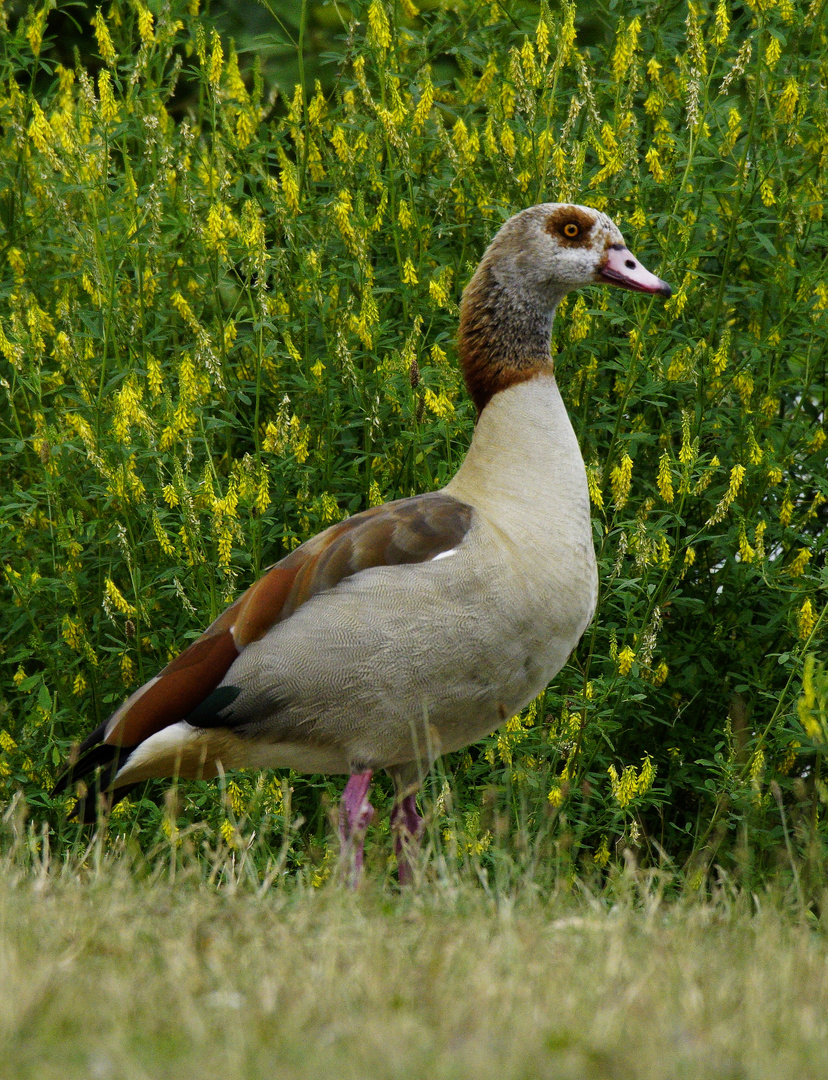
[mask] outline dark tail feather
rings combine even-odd
[[[114,792],[106,792],[119,769],[134,748],[101,744],[87,748],[88,738],[81,746],[82,753],[78,760],[69,766],[58,779],[51,793],[53,797],[71,788],[77,781],[87,780],[87,792],[79,796],[72,812],[72,817],[86,824],[95,823],[98,815],[98,794],[102,792],[109,808],[126,796],[136,785],[123,786]]]
[[[84,756],[88,750],[104,742],[108,721],[104,721],[98,727],[88,734],[80,744],[78,748],[78,753],[80,757]]]
[[[73,783],[90,775],[99,767],[102,771],[102,781],[104,771],[110,771],[113,764],[116,764],[115,772],[117,769],[117,762],[123,753],[122,748],[104,744],[100,744],[89,749],[81,747],[82,753],[76,761],[68,766],[58,779],[51,793],[53,797],[70,788]],[[113,771],[109,779],[114,777]]]

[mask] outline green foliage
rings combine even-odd
[[[670,302],[594,289],[568,298],[554,328],[559,379],[587,460],[602,581],[598,618],[546,697],[481,745],[445,761],[430,803],[449,856],[491,861],[508,838],[534,837],[534,855],[596,870],[621,852],[690,867],[696,883],[714,859],[743,876],[818,862],[821,746],[796,709],[802,656],[824,642],[825,456],[826,178],[828,42],[817,2],[805,10],[788,2],[655,14],[638,2],[600,10],[610,46],[582,44],[575,6],[529,13],[477,2],[432,10],[357,3],[332,55],[331,91],[298,87],[275,106],[266,99],[257,63],[242,75],[235,49],[192,4],[173,3],[154,16],[142,4],[117,1],[96,19],[97,73],[52,62],[47,4],[3,37],[0,77],[0,372],[8,406],[0,418],[0,529],[4,567],[0,776],[8,797],[19,787],[67,843],[75,833],[45,795],[70,745],[185,644],[270,562],[344,514],[445,483],[461,459],[474,421],[453,356],[458,298],[487,242],[510,213],[538,201],[576,200],[608,211],[644,263],[676,287]],[[239,775],[225,786],[187,785],[180,807],[133,799],[109,823],[112,834],[201,823],[215,842],[241,846],[254,829],[298,811],[310,821],[292,842],[288,866],[325,862],[326,806],[336,781]],[[180,81],[192,88],[186,117],[171,111]]]

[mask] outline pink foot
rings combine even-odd
[[[401,885],[411,884],[413,873],[410,857],[419,850],[424,823],[416,808],[416,798],[413,793],[394,805],[391,815],[391,828],[395,835],[395,851],[398,863],[398,876]]]
[[[346,884],[356,889],[361,876],[365,833],[374,816],[374,810],[367,798],[373,772],[369,770],[364,772],[351,775],[344,790],[340,806],[339,822],[341,873]]]

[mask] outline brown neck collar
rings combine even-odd
[[[551,331],[556,304],[549,310],[539,312],[535,307],[519,301],[498,281],[490,266],[482,265],[464,292],[461,304],[458,349],[466,386],[479,415],[494,395],[500,391],[542,373],[553,374],[553,361],[550,353]]]

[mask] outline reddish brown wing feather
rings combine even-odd
[[[271,568],[211,624],[199,638],[162,670],[159,676],[142,686],[114,713],[106,727],[105,743],[133,747],[161,729],[187,717],[220,683],[243,647],[260,638],[276,623],[287,618],[309,598],[332,587],[349,576],[371,567],[407,564],[429,560],[459,544],[471,525],[473,508],[446,494],[431,493],[370,509],[333,526],[312,538]]]

